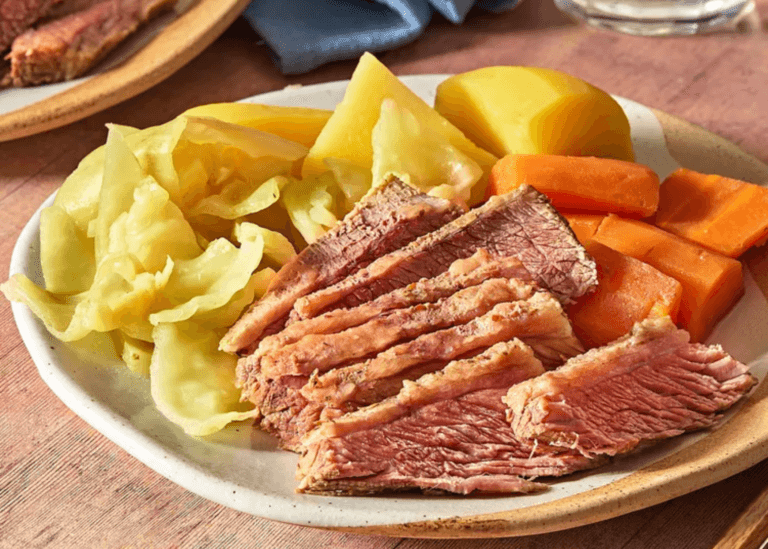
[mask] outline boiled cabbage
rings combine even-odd
[[[398,106],[392,99],[386,99],[382,102],[380,117],[372,132],[373,158],[372,175],[374,183],[381,182],[388,173],[393,172],[403,179],[426,192],[439,188],[434,194],[451,199],[455,197],[465,202],[470,201],[472,188],[481,181],[484,171],[472,158],[456,147],[443,135],[432,132],[408,110]]]
[[[257,413],[250,404],[240,403],[240,393],[234,382],[237,357],[218,350],[218,345],[221,334],[201,327],[193,322],[159,324],[153,331],[155,346],[150,365],[150,382],[151,394],[158,410],[192,436],[203,436],[216,432],[231,422],[255,417]]]

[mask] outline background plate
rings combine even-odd
[[[136,52],[115,66],[92,75],[88,75],[72,86],[67,83],[8,90],[0,90],[0,94],[22,94],[38,100],[27,106],[0,115],[0,141],[8,141],[63,126],[105,109],[142,92],[168,77],[200,53],[224,32],[246,7],[250,0],[197,0],[189,9],[171,21]],[[23,102],[27,103],[27,97],[20,97]],[[129,41],[138,39],[132,36]]]
[[[23,339],[46,384],[80,417],[145,464],[188,490],[229,507],[271,519],[298,524],[398,536],[471,537],[524,535],[556,530],[598,521],[662,502],[738,473],[768,456],[768,390],[765,383],[716,431],[682,436],[596,470],[552,482],[550,490],[542,494],[519,496],[425,496],[421,494],[372,497],[322,497],[294,493],[296,456],[279,450],[271,438],[245,424],[232,425],[216,435],[199,439],[189,438],[156,411],[149,396],[148,382],[135,376],[113,359],[105,359],[112,351],[106,338],[93,337],[74,345],[55,341],[24,306],[13,303],[13,312]],[[630,120],[637,157],[663,176],[680,163],[693,169],[716,172],[757,182],[768,181],[768,168],[723,140],[685,122],[648,109],[630,101],[620,100]],[[765,259],[757,253],[749,259],[756,276],[747,278],[747,294],[712,336],[738,359],[752,363],[756,374],[764,375],[768,345],[768,288]],[[268,93],[248,101],[332,109],[343,96],[346,81]],[[11,261],[11,273],[23,272],[39,283],[39,210],[21,233]],[[432,75],[402,78],[408,86],[431,103],[436,86],[445,76]]]

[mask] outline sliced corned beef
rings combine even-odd
[[[317,403],[309,403],[301,394],[300,389],[308,381],[308,376],[282,376],[276,379],[264,379],[259,388],[262,393],[259,408],[262,415],[259,425],[265,431],[275,436],[281,448],[299,453],[302,449],[301,442],[302,437],[316,426],[324,407]]]
[[[479,250],[472,257],[454,262],[447,272],[433,279],[423,279],[415,283],[380,297],[376,300],[351,309],[338,309],[323,315],[291,324],[278,333],[262,339],[257,350],[238,361],[237,374],[238,385],[247,399],[253,394],[259,379],[261,356],[297,342],[307,335],[316,334],[334,334],[363,324],[389,311],[409,307],[423,303],[432,303],[442,298],[448,297],[459,290],[477,285],[490,278],[498,277],[528,279],[528,273],[515,258],[493,258],[483,250]]]
[[[294,343],[260,356],[260,372],[266,377],[275,378],[281,375],[309,374],[316,370],[321,372],[377,354],[402,341],[413,339],[424,333],[468,322],[477,316],[487,313],[498,303],[527,299],[536,291],[535,287],[516,279],[497,278],[488,280],[476,286],[471,286],[433,303],[425,303],[406,308],[386,312],[362,324],[335,334],[311,334]]]
[[[746,367],[729,356],[721,347],[689,343],[688,333],[675,327],[668,317],[637,323],[631,333],[613,343],[569,360],[561,368],[512,387],[505,398],[512,428],[518,437],[576,449],[587,456],[620,454],[630,451],[643,442],[671,437],[687,431],[712,426],[721,416],[722,412],[743,397],[756,382]]]
[[[482,352],[494,344],[517,337],[533,347],[535,355],[552,367],[583,350],[559,304],[548,292],[534,289],[521,282],[505,282],[526,290],[518,296],[529,296],[517,301],[500,303],[484,315],[475,318],[466,324],[457,324],[445,329],[426,333],[414,339],[387,349],[365,362],[331,370],[321,376],[315,371],[312,375],[289,373],[271,377],[259,372],[252,377],[250,399],[263,414],[262,428],[276,435],[283,447],[295,450],[299,448],[299,438],[319,420],[332,417],[384,399],[398,393],[404,382],[441,369],[449,362],[458,358],[466,358]],[[468,310],[481,315],[482,309],[470,306]]]
[[[511,257],[494,258],[487,251],[480,249],[471,257],[455,261],[446,272],[434,278],[425,278],[407,286],[381,296],[375,300],[353,308],[337,309],[316,317],[295,322],[287,326],[279,333],[265,337],[260,343],[257,352],[262,354],[296,342],[306,335],[338,333],[346,329],[360,325],[388,311],[404,308],[423,303],[430,303],[449,296],[462,289],[479,284],[488,279],[501,277],[528,280],[532,279],[518,259]]]
[[[297,450],[299,439],[320,418],[322,412],[334,414],[337,410],[326,410],[327,405],[340,406],[342,401],[329,402],[328,393],[334,391],[326,385],[314,399],[298,394],[301,386],[313,372],[312,380],[316,380],[318,371],[332,370],[356,358],[384,351],[370,361],[371,378],[364,383],[358,378],[360,391],[351,394],[349,382],[336,395],[344,401],[346,410],[381,400],[398,392],[403,382],[440,369],[453,359],[479,353],[491,345],[517,335],[536,346],[536,350],[549,363],[560,362],[582,349],[558,303],[551,295],[522,281],[506,279],[490,279],[477,286],[471,286],[437,302],[391,311],[368,322],[335,334],[305,336],[298,342],[262,356],[263,361],[251,370],[243,393],[255,404],[263,417],[261,427],[279,437],[282,447]],[[478,323],[476,317],[487,312],[486,318]],[[412,340],[392,348],[401,339]],[[385,370],[400,368],[386,375]]]
[[[58,19],[90,8],[96,4],[107,0],[63,0],[47,12],[46,16],[40,22],[48,22],[51,20]]]
[[[10,46],[14,39],[25,31],[34,23],[39,19],[47,14],[60,0],[0,0],[0,53]]]
[[[229,331],[221,342],[222,351],[234,352],[251,351],[256,348],[260,337],[267,327],[276,323],[283,324],[296,299],[317,289],[333,284],[379,257],[403,246],[415,239],[440,227],[462,214],[461,208],[448,201],[423,194],[395,177],[390,177],[360,201],[356,206],[339,224],[281,268],[264,297],[253,304]]]
[[[517,440],[505,420],[505,408],[500,399],[509,386],[543,372],[543,368],[530,349],[518,340],[495,345],[480,355],[453,362],[439,372],[424,376],[415,382],[407,382],[398,395],[374,405],[323,423],[305,438],[306,450],[299,463],[299,491],[335,494],[373,493],[381,490],[435,489],[464,494],[477,490],[488,492],[527,492],[544,489],[546,485],[525,480],[529,478],[559,475],[593,466],[596,462],[574,452],[541,444],[535,447]]]
[[[9,56],[11,63],[11,77],[15,87],[70,80],[84,73],[141,25],[163,10],[171,8],[176,0],[103,0],[85,9],[48,22],[15,38]]]
[[[317,291],[298,300],[295,307],[295,314],[301,318],[310,318],[334,308],[356,306],[425,277],[434,277],[445,271],[454,260],[472,255],[478,248],[483,248],[493,255],[503,257],[510,256],[517,257],[535,280],[566,302],[586,293],[596,286],[596,269],[594,261],[588,256],[571,231],[569,226],[549,203],[545,196],[529,186],[524,185],[511,193],[493,197],[483,205],[474,209],[436,231],[420,238],[407,246],[380,258],[365,268],[328,288]]]
[[[377,402],[397,393],[406,379],[411,380],[424,374],[441,369],[452,360],[481,352],[495,344],[517,338],[529,345],[538,359],[550,366],[562,364],[566,359],[583,352],[583,347],[573,333],[571,326],[560,305],[549,293],[541,291],[525,300],[498,304],[491,311],[464,324],[425,334],[411,341],[395,346],[364,362],[331,370],[321,375],[313,375],[301,391],[306,399],[332,407],[352,406],[357,407]]]

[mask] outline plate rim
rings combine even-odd
[[[467,516],[371,526],[320,526],[298,522],[294,523],[342,531],[404,537],[506,537],[550,532],[592,523],[621,515],[666,501],[719,481],[750,467],[768,456],[768,432],[759,437],[760,429],[747,429],[756,435],[750,438],[728,436],[739,426],[757,426],[768,419],[768,382],[763,382],[746,402],[722,428],[714,430],[701,440],[607,485],[545,503],[519,509]],[[239,509],[230,502],[203,492],[187,476],[169,475],[162,466],[158,466],[155,451],[166,452],[167,448],[131,425],[111,408],[100,406],[103,417],[87,412],[87,403],[72,400],[71,391],[80,388],[71,386],[70,380],[54,379],[51,375],[67,376],[61,371],[54,374],[39,362],[28,341],[33,335],[21,327],[28,321],[36,322],[22,304],[12,303],[13,315],[25,344],[42,378],[51,389],[72,411],[114,443],[144,464],[183,488],[222,505],[260,516],[252,510]],[[24,235],[38,231],[40,211],[53,200],[55,193],[46,199],[24,227],[14,248],[10,265],[12,273],[19,271],[28,254],[28,248],[20,245]],[[678,138],[694,133],[725,141],[717,136],[683,120],[660,113],[659,119],[667,140],[671,137],[666,131],[669,126],[679,133]],[[348,81],[336,81],[299,88],[301,92],[344,87]],[[252,102],[265,102],[284,97],[286,89],[246,98]],[[431,78],[444,78],[448,75],[412,75],[400,78],[406,83]],[[141,444],[128,444],[119,433],[125,429],[141,439]],[[738,153],[759,163],[758,169],[768,175],[768,168],[730,143],[732,155]],[[175,454],[175,458],[191,472],[200,471],[200,467]],[[44,363],[47,349],[42,349]],[[698,456],[694,461],[686,458]]]

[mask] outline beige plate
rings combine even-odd
[[[338,528],[341,530],[393,536],[450,538],[465,537],[500,537],[537,534],[570,528],[601,521],[655,505],[715,483],[740,472],[763,460],[768,454],[768,380],[766,380],[722,429],[715,431],[697,443],[609,485],[552,502],[513,511],[444,520],[361,528]],[[704,172],[717,173],[766,185],[768,181],[768,166],[748,155],[731,143],[697,126],[663,112],[653,111],[663,126],[669,152],[681,165]],[[768,298],[768,252],[764,249],[747,254],[746,262],[764,295]]]
[[[250,0],[198,0],[194,6],[178,17],[139,51],[117,66],[85,80],[80,84],[63,92],[18,110],[0,116],[0,141],[16,139],[59,127],[79,120],[141,93],[168,77],[199,54],[219,36],[235,20],[248,4]]]
[[[77,346],[56,341],[23,305],[12,304],[19,330],[43,379],[70,409],[135,457],[174,482],[202,496],[241,511],[284,522],[365,533],[413,537],[482,537],[526,535],[563,529],[603,520],[666,501],[731,476],[768,457],[768,382],[764,382],[719,430],[676,440],[690,444],[673,453],[663,445],[595,471],[553,482],[551,491],[525,496],[460,498],[451,496],[398,495],[357,498],[348,497],[330,498],[295,493],[295,454],[276,451],[274,440],[263,433],[232,427],[204,439],[186,437],[153,407],[146,384],[137,384],[124,368],[112,368],[102,352],[77,350]],[[667,160],[693,169],[742,178],[757,183],[768,183],[768,167],[723,140],[685,121],[635,105],[628,113],[633,123],[633,132],[650,119],[653,130],[650,142],[639,139],[637,151],[660,169]],[[332,108],[341,100],[347,83],[338,82],[268,93],[251,99],[262,103]],[[39,277],[39,211],[20,234],[11,262],[11,272],[22,272],[33,278]],[[768,255],[765,248],[747,260],[760,286],[744,304],[760,304],[758,290],[768,297]],[[403,76],[403,82],[428,102],[434,97],[435,88],[444,75]],[[729,322],[736,337],[756,344],[761,356],[768,347],[754,337],[742,335],[742,324]],[[768,328],[757,322],[751,328],[768,335]]]

